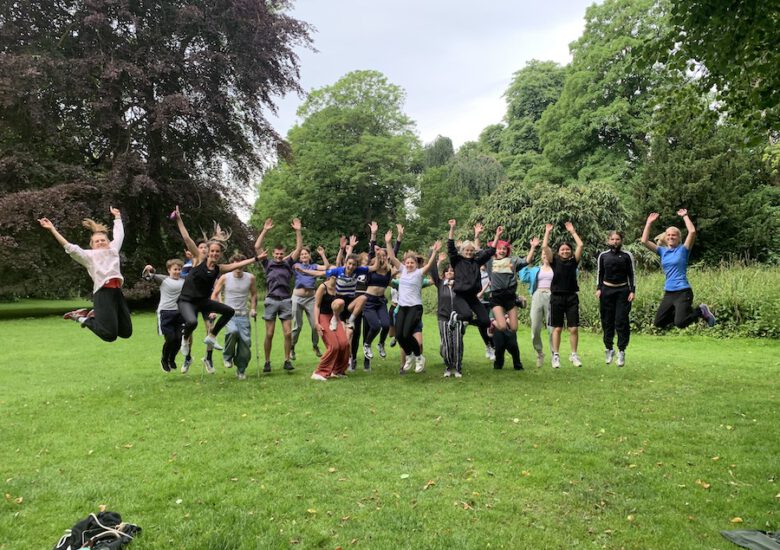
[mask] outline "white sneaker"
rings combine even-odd
[[[462,376],[461,372],[457,371],[456,370],[454,374],[455,378],[461,378]]]
[[[354,319],[350,317],[345,323],[346,328],[353,330],[354,328]]]
[[[576,367],[581,367],[582,363],[580,359],[577,354],[578,353],[571,353],[569,359],[572,364]]]
[[[185,359],[185,360],[182,365],[181,372],[182,374],[186,374],[188,371],[190,367],[191,363],[191,359],[189,360]]]
[[[237,373],[237,378],[239,381],[243,381],[247,379],[247,377],[245,373]]]
[[[210,374],[214,374],[215,370],[213,366],[211,359],[210,361],[207,357],[203,357],[202,360],[204,366],[206,371]]]
[[[402,369],[403,372],[407,372],[411,370],[415,361],[415,356],[412,354],[408,354],[410,355],[407,355],[403,366]]]
[[[443,375],[444,378],[448,378],[451,377],[452,373],[450,370],[445,370],[445,371]]]
[[[422,355],[420,355],[416,357],[416,362],[415,371],[416,373],[420,373],[424,372],[425,368],[425,357]]]
[[[313,380],[322,381],[327,381],[327,378],[315,372],[311,375],[311,379]]]
[[[558,353],[553,353],[551,361],[552,368],[556,369],[560,368],[560,357]]]
[[[186,357],[188,355],[190,355],[190,348],[189,344],[188,339],[182,337],[181,350],[181,354]]]
[[[223,350],[223,348],[219,343],[216,338],[210,335],[208,335],[203,341],[204,344],[212,346],[214,350],[215,349],[219,351]]]
[[[490,360],[491,361],[495,361],[496,356],[495,355],[495,349],[491,346],[487,346],[486,349],[486,358]]]
[[[373,353],[370,345],[364,342],[363,347],[364,357],[367,359],[373,359]]]
[[[233,367],[233,363],[232,360],[228,359],[227,360],[223,358],[223,364],[225,368],[229,369]]]
[[[337,330],[339,321],[337,316],[333,315],[330,321],[330,330],[334,332]]]
[[[621,350],[619,350],[617,354],[617,366],[622,368],[625,364],[625,351]]]
[[[536,364],[537,367],[542,367],[544,362],[544,353],[537,353]]]
[[[613,360],[615,354],[614,349],[606,349],[605,352],[605,364],[611,364]]]

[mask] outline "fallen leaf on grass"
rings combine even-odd
[[[400,477],[402,479],[407,479],[411,476],[408,474],[401,474]]]
[[[237,477],[233,477],[229,479],[231,480],[229,481],[235,482],[239,481],[239,478]]]
[[[103,504],[100,504],[99,507],[99,511],[101,512],[105,512],[107,508],[107,505]]]
[[[740,517],[733,517],[730,521],[730,522],[735,524],[742,523],[743,523],[743,519]]]
[[[709,489],[711,486],[712,485],[708,483],[699,479],[698,479],[694,482],[699,485],[704,489]]]
[[[632,522],[636,519],[634,515],[628,515],[627,517],[627,521]]]
[[[19,497],[15,499],[15,503],[18,504],[22,504],[24,499],[22,498],[24,497]]]
[[[183,501],[183,500],[179,498],[174,502],[178,505],[180,505]]]
[[[720,460],[720,457],[719,456],[715,456],[711,458],[712,461],[716,461]]]
[[[423,490],[427,490],[428,489],[432,486],[436,485],[436,483],[434,480],[430,480],[424,485]]]
[[[129,449],[133,447],[133,444],[129,443],[126,444],[122,446],[125,447],[123,448]]]
[[[350,518],[350,516],[349,515],[341,517],[341,521],[348,521]]]
[[[518,424],[520,421],[520,419],[518,418],[514,418],[513,421],[513,423]]]
[[[468,510],[473,509],[468,503],[464,502],[461,503],[464,510]]]
[[[317,512],[317,510],[312,508],[305,510],[310,514],[316,514]]]
[[[329,469],[328,467],[328,472],[331,473],[335,473],[337,471],[335,467],[330,467]]]
[[[524,469],[521,473],[522,476],[527,477],[531,475],[529,471],[525,470]]]

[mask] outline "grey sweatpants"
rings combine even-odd
[[[292,339],[292,347],[295,348],[299,338],[302,328],[303,315],[307,315],[311,330],[312,347],[317,347],[319,340],[318,333],[316,329],[316,321],[314,317],[315,296],[307,297],[298,296],[293,294],[292,299],[292,314],[293,318]]]
[[[549,347],[551,348],[552,327],[549,325],[550,305],[550,297],[551,295],[549,291],[544,292],[537,289],[532,296],[530,313],[531,323],[532,345],[537,354],[544,354],[541,336],[541,331],[543,326],[547,325]]]

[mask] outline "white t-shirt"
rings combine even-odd
[[[417,269],[411,272],[407,271],[406,267],[402,264],[400,268],[398,291],[398,305],[404,307],[411,306],[422,305],[422,295],[423,273],[422,269]]]

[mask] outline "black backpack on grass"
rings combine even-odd
[[[119,513],[108,511],[92,514],[77,523],[63,535],[52,550],[77,550],[83,548],[90,548],[94,550],[120,550],[128,544],[141,532],[141,528],[135,524],[123,523]]]

